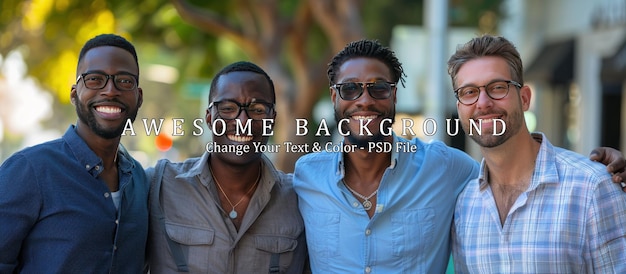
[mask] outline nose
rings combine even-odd
[[[493,101],[488,95],[485,87],[479,87],[479,90],[478,99],[475,104],[476,104],[476,107],[481,108],[487,108],[492,106],[493,105]]]
[[[376,99],[372,98],[369,93],[366,86],[364,84],[363,88],[363,92],[360,97],[356,99],[357,106],[358,105],[369,105],[374,104],[374,103]]]
[[[120,96],[118,95],[122,92],[115,86],[114,82],[114,79],[112,78],[107,78],[106,81],[105,86],[102,88],[100,93],[104,95],[111,96]]]
[[[247,111],[248,109],[245,107],[240,106],[239,108],[240,108],[239,114],[236,118],[235,116],[236,120],[238,117],[241,121],[245,121],[250,118]]]

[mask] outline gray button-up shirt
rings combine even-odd
[[[181,163],[172,163],[165,159],[158,162],[155,168],[148,169],[147,174],[151,182],[150,207],[150,224],[148,250],[150,273],[171,273],[185,268],[192,273],[302,273],[307,255],[303,221],[298,211],[297,197],[292,187],[292,176],[275,169],[270,160],[263,156],[263,172],[260,183],[250,201],[239,231],[235,227],[225,212],[221,208],[218,191],[212,179],[208,166],[209,153],[205,153],[202,157],[189,159]]]

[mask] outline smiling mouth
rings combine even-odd
[[[111,114],[119,113],[123,110],[121,108],[114,106],[99,106],[95,107],[95,110],[102,113],[106,113]]]
[[[485,118],[481,118],[473,119],[474,121],[479,122],[484,124],[488,124],[493,123],[493,120],[496,119],[501,119],[501,116],[497,116],[499,117]]]
[[[227,134],[227,139],[231,141],[243,143],[252,141],[253,137],[254,136],[247,136],[235,135],[229,134],[228,136]]]
[[[378,117],[377,115],[370,115],[366,116],[358,115],[354,115],[356,116],[351,116],[352,119],[357,120],[362,120],[366,121],[368,120],[372,120]]]

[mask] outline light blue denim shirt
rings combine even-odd
[[[344,154],[324,152],[307,154],[297,161],[294,174],[294,187],[299,198],[299,207],[305,223],[307,243],[313,273],[445,273],[450,254],[450,231],[456,198],[468,181],[477,177],[479,164],[462,151],[447,146],[441,142],[424,143],[417,139],[410,141],[394,136],[394,142],[409,142],[408,145],[417,147],[417,152],[411,153],[393,151],[390,165],[386,170],[379,185],[375,215],[370,219],[360,203],[341,182],[344,176]]]

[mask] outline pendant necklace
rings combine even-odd
[[[261,170],[259,170],[259,173],[255,182],[246,193],[237,203],[233,205],[232,203],[224,191],[214,175],[210,164],[209,165],[209,169],[212,177],[219,189],[226,199],[229,204],[232,208],[230,212],[229,213],[229,218],[234,219],[238,218],[238,214],[235,209],[244,199],[260,181],[261,174]]]
[[[367,197],[357,192],[348,186],[348,185],[343,179],[342,181],[343,183],[350,192],[356,196],[364,200],[362,203],[363,208],[367,211],[371,209],[372,205],[372,202],[368,200],[370,199],[375,195],[377,194],[378,189],[376,189],[373,193],[368,196]]]

